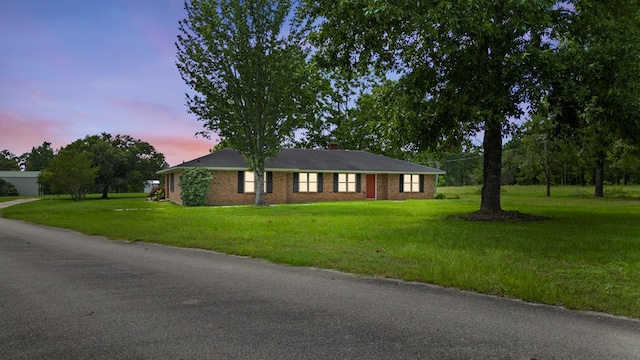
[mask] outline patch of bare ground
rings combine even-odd
[[[480,210],[472,213],[453,215],[449,216],[449,218],[456,219],[461,219],[469,221],[496,222],[531,222],[549,220],[551,219],[547,217],[527,214],[512,210],[508,211],[493,212]]]

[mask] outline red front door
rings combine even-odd
[[[374,174],[367,174],[366,177],[366,198],[369,199],[376,199],[376,175]]]

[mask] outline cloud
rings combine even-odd
[[[143,141],[147,142],[154,146],[157,151],[164,154],[168,163],[173,166],[207,154],[212,147],[217,143],[217,137],[212,136],[212,140],[194,136],[196,133],[203,130],[203,126],[181,106],[177,107],[171,105],[137,99],[114,97],[110,97],[107,102],[112,109],[123,114],[130,114],[131,122],[136,125],[136,129],[128,134]],[[146,125],[141,127],[141,123]]]
[[[175,125],[177,121],[179,123],[191,122],[185,108],[179,109],[173,106],[163,104],[153,101],[147,101],[139,99],[118,97],[107,97],[105,101],[108,106],[119,110],[125,113],[131,114],[138,118],[151,120],[154,124],[163,125]]]
[[[158,136],[147,136],[143,139],[143,134],[131,135],[137,138],[139,138],[154,146],[157,151],[165,155],[166,161],[172,166],[178,165],[184,161],[186,162],[205,155],[209,153],[210,149],[214,147],[215,141],[193,136],[172,136],[168,135]]]
[[[30,116],[10,114],[5,112],[0,112],[0,150],[6,149],[17,155],[29,152],[32,147],[36,147],[47,141],[51,143],[54,149],[59,149],[82,137],[67,130],[74,125],[68,123]],[[215,137],[211,140],[194,136],[195,131],[191,130],[173,128],[169,126],[160,126],[152,132],[139,131],[135,132],[110,132],[114,134],[127,134],[153,145],[156,150],[165,155],[166,161],[173,166],[207,154],[217,142]],[[84,135],[94,135],[98,133]]]
[[[168,62],[173,66],[176,51],[174,43],[178,34],[178,21],[185,17],[184,3],[180,1],[156,1],[153,2],[153,6],[136,1],[124,1],[120,4],[128,15],[129,26],[138,30],[141,37],[156,53],[162,57],[163,61]]]
[[[213,147],[214,141],[193,136],[204,128],[187,110],[184,104],[184,94],[186,87],[173,63],[175,59],[174,43],[178,30],[178,21],[184,17],[183,1],[170,0],[151,0],[100,2],[99,6],[91,2],[77,2],[58,4],[44,1],[0,2],[0,29],[9,35],[0,39],[0,49],[5,56],[0,56],[0,127],[0,150],[6,149],[19,155],[48,140],[57,149],[86,136],[107,132],[113,134],[126,134],[150,143],[166,156],[168,162],[173,165],[204,155]]]
[[[31,151],[31,147],[36,147],[47,141],[51,143],[53,147],[57,149],[70,143],[65,130],[67,124],[63,122],[21,115],[16,115],[4,112],[0,112],[0,142],[2,150],[6,149],[18,155]]]

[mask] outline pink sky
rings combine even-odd
[[[78,139],[104,132],[129,135],[149,143],[165,156],[171,166],[206,154],[214,145],[214,141],[194,136],[196,132],[203,130],[202,123],[186,111],[184,94],[187,89],[175,66],[175,42],[178,31],[178,21],[184,17],[183,0],[119,0],[97,1],[75,0],[22,0],[18,1],[0,1],[0,114],[0,150],[6,149],[19,156],[48,140],[56,150]]]

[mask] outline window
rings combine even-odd
[[[318,192],[318,178],[317,173],[300,173],[298,177],[299,181],[298,192]]]
[[[361,174],[353,174],[336,173],[334,176],[334,192],[360,192],[360,186]]]
[[[423,187],[424,179],[424,175],[408,174],[400,175],[400,192],[424,192],[424,185]]]
[[[170,179],[170,192],[174,192],[175,191],[174,188],[175,182],[174,177],[174,173],[172,173],[169,175]]]
[[[251,171],[238,171],[238,193],[255,193],[255,174]],[[272,172],[265,172],[264,187],[264,193],[272,193],[273,176]]]
[[[244,172],[244,193],[254,193],[255,191],[255,177],[253,172],[249,172],[248,171]]]
[[[323,192],[323,173],[293,173],[293,193],[304,192]]]

